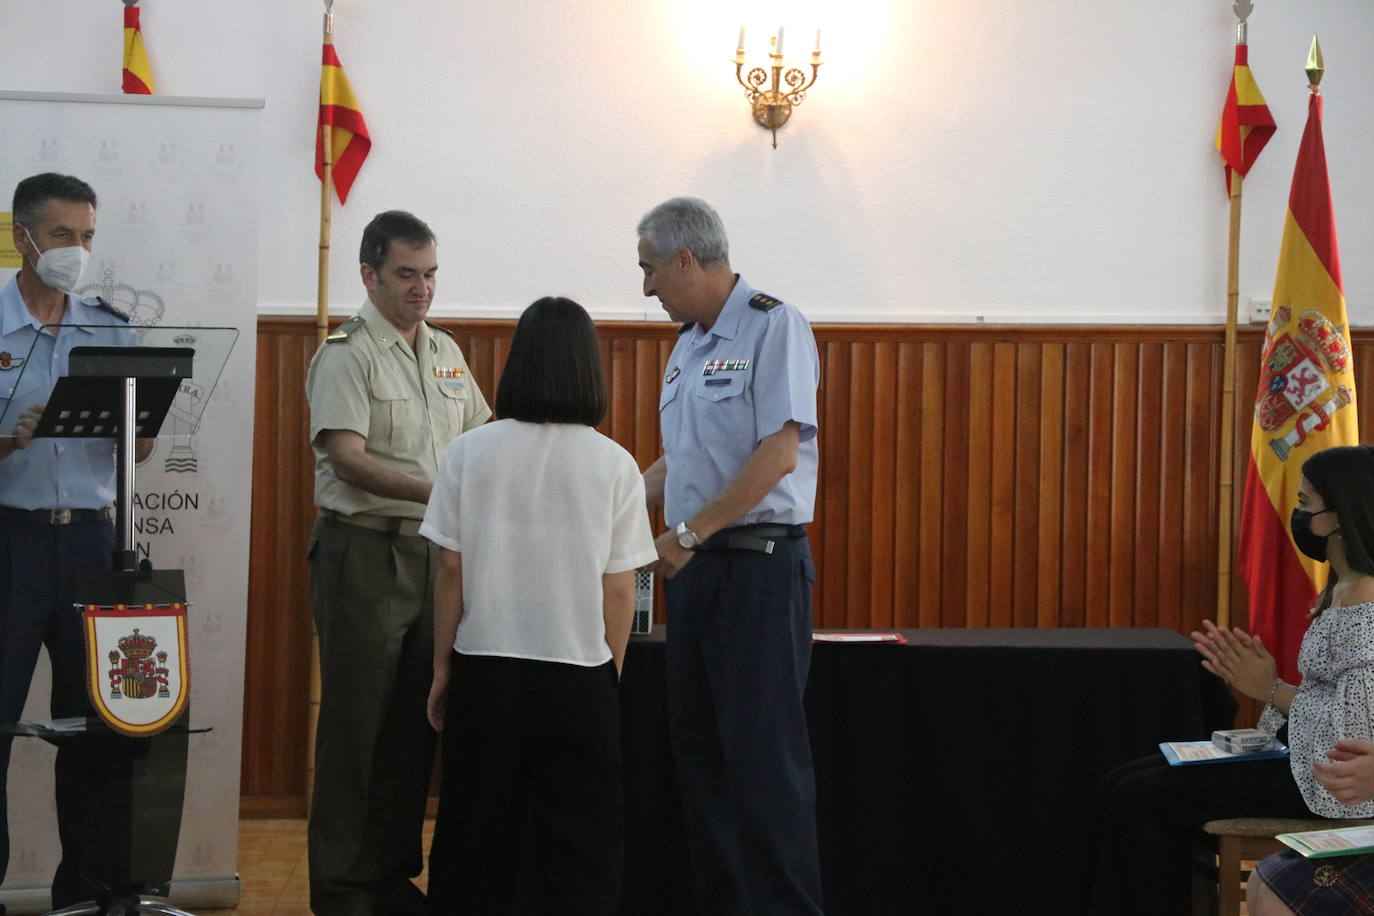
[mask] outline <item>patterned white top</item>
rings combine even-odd
[[[1319,816],[1337,818],[1374,818],[1374,800],[1347,806],[1336,800],[1313,776],[1312,765],[1315,760],[1323,760],[1339,738],[1374,740],[1374,601],[1348,607],[1329,608],[1313,621],[1303,637],[1298,659],[1302,679],[1289,711],[1290,766],[1298,787],[1310,810]],[[1272,706],[1266,706],[1257,727],[1274,735],[1285,720],[1282,713]]]

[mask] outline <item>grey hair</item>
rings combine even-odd
[[[640,221],[637,228],[638,234],[647,240],[653,251],[661,258],[669,258],[680,248],[687,248],[703,268],[711,268],[729,261],[728,241],[723,223],[715,209],[702,199],[690,197],[676,197],[663,202],[651,209]]]

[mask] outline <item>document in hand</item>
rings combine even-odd
[[[1374,825],[1311,831],[1279,835],[1275,838],[1308,858],[1317,858],[1362,853],[1374,852]]]
[[[1289,750],[1284,744],[1269,750],[1240,754],[1227,752],[1219,748],[1209,740],[1199,741],[1162,742],[1158,745],[1169,764],[1174,766],[1255,760],[1289,756]]]

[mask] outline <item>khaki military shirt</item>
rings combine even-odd
[[[432,482],[436,476],[439,458],[448,444],[461,433],[487,421],[492,413],[471,375],[459,347],[447,333],[423,323],[418,327],[414,352],[368,299],[356,315],[317,349],[306,376],[306,394],[310,409],[310,435],[315,458],[315,505],[349,515],[360,513],[419,519],[424,516],[424,504],[377,496],[340,480],[324,450],[320,433],[327,430],[351,430],[365,437],[367,453],[391,469]]]

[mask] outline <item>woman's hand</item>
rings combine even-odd
[[[1274,660],[1257,637],[1253,637],[1238,628],[1228,630],[1215,626],[1210,620],[1203,620],[1205,633],[1194,631],[1190,634],[1195,648],[1204,658],[1203,667],[1222,678],[1226,683],[1245,695],[1258,700],[1267,700],[1275,683],[1276,667]]]
[[[1341,804],[1352,805],[1367,801],[1374,797],[1374,743],[1349,739],[1340,739],[1328,753],[1328,757],[1335,762],[1313,761],[1314,776]]]
[[[427,718],[432,728],[439,734],[443,734],[446,709],[450,672],[446,669],[441,670],[436,667],[427,703]]]

